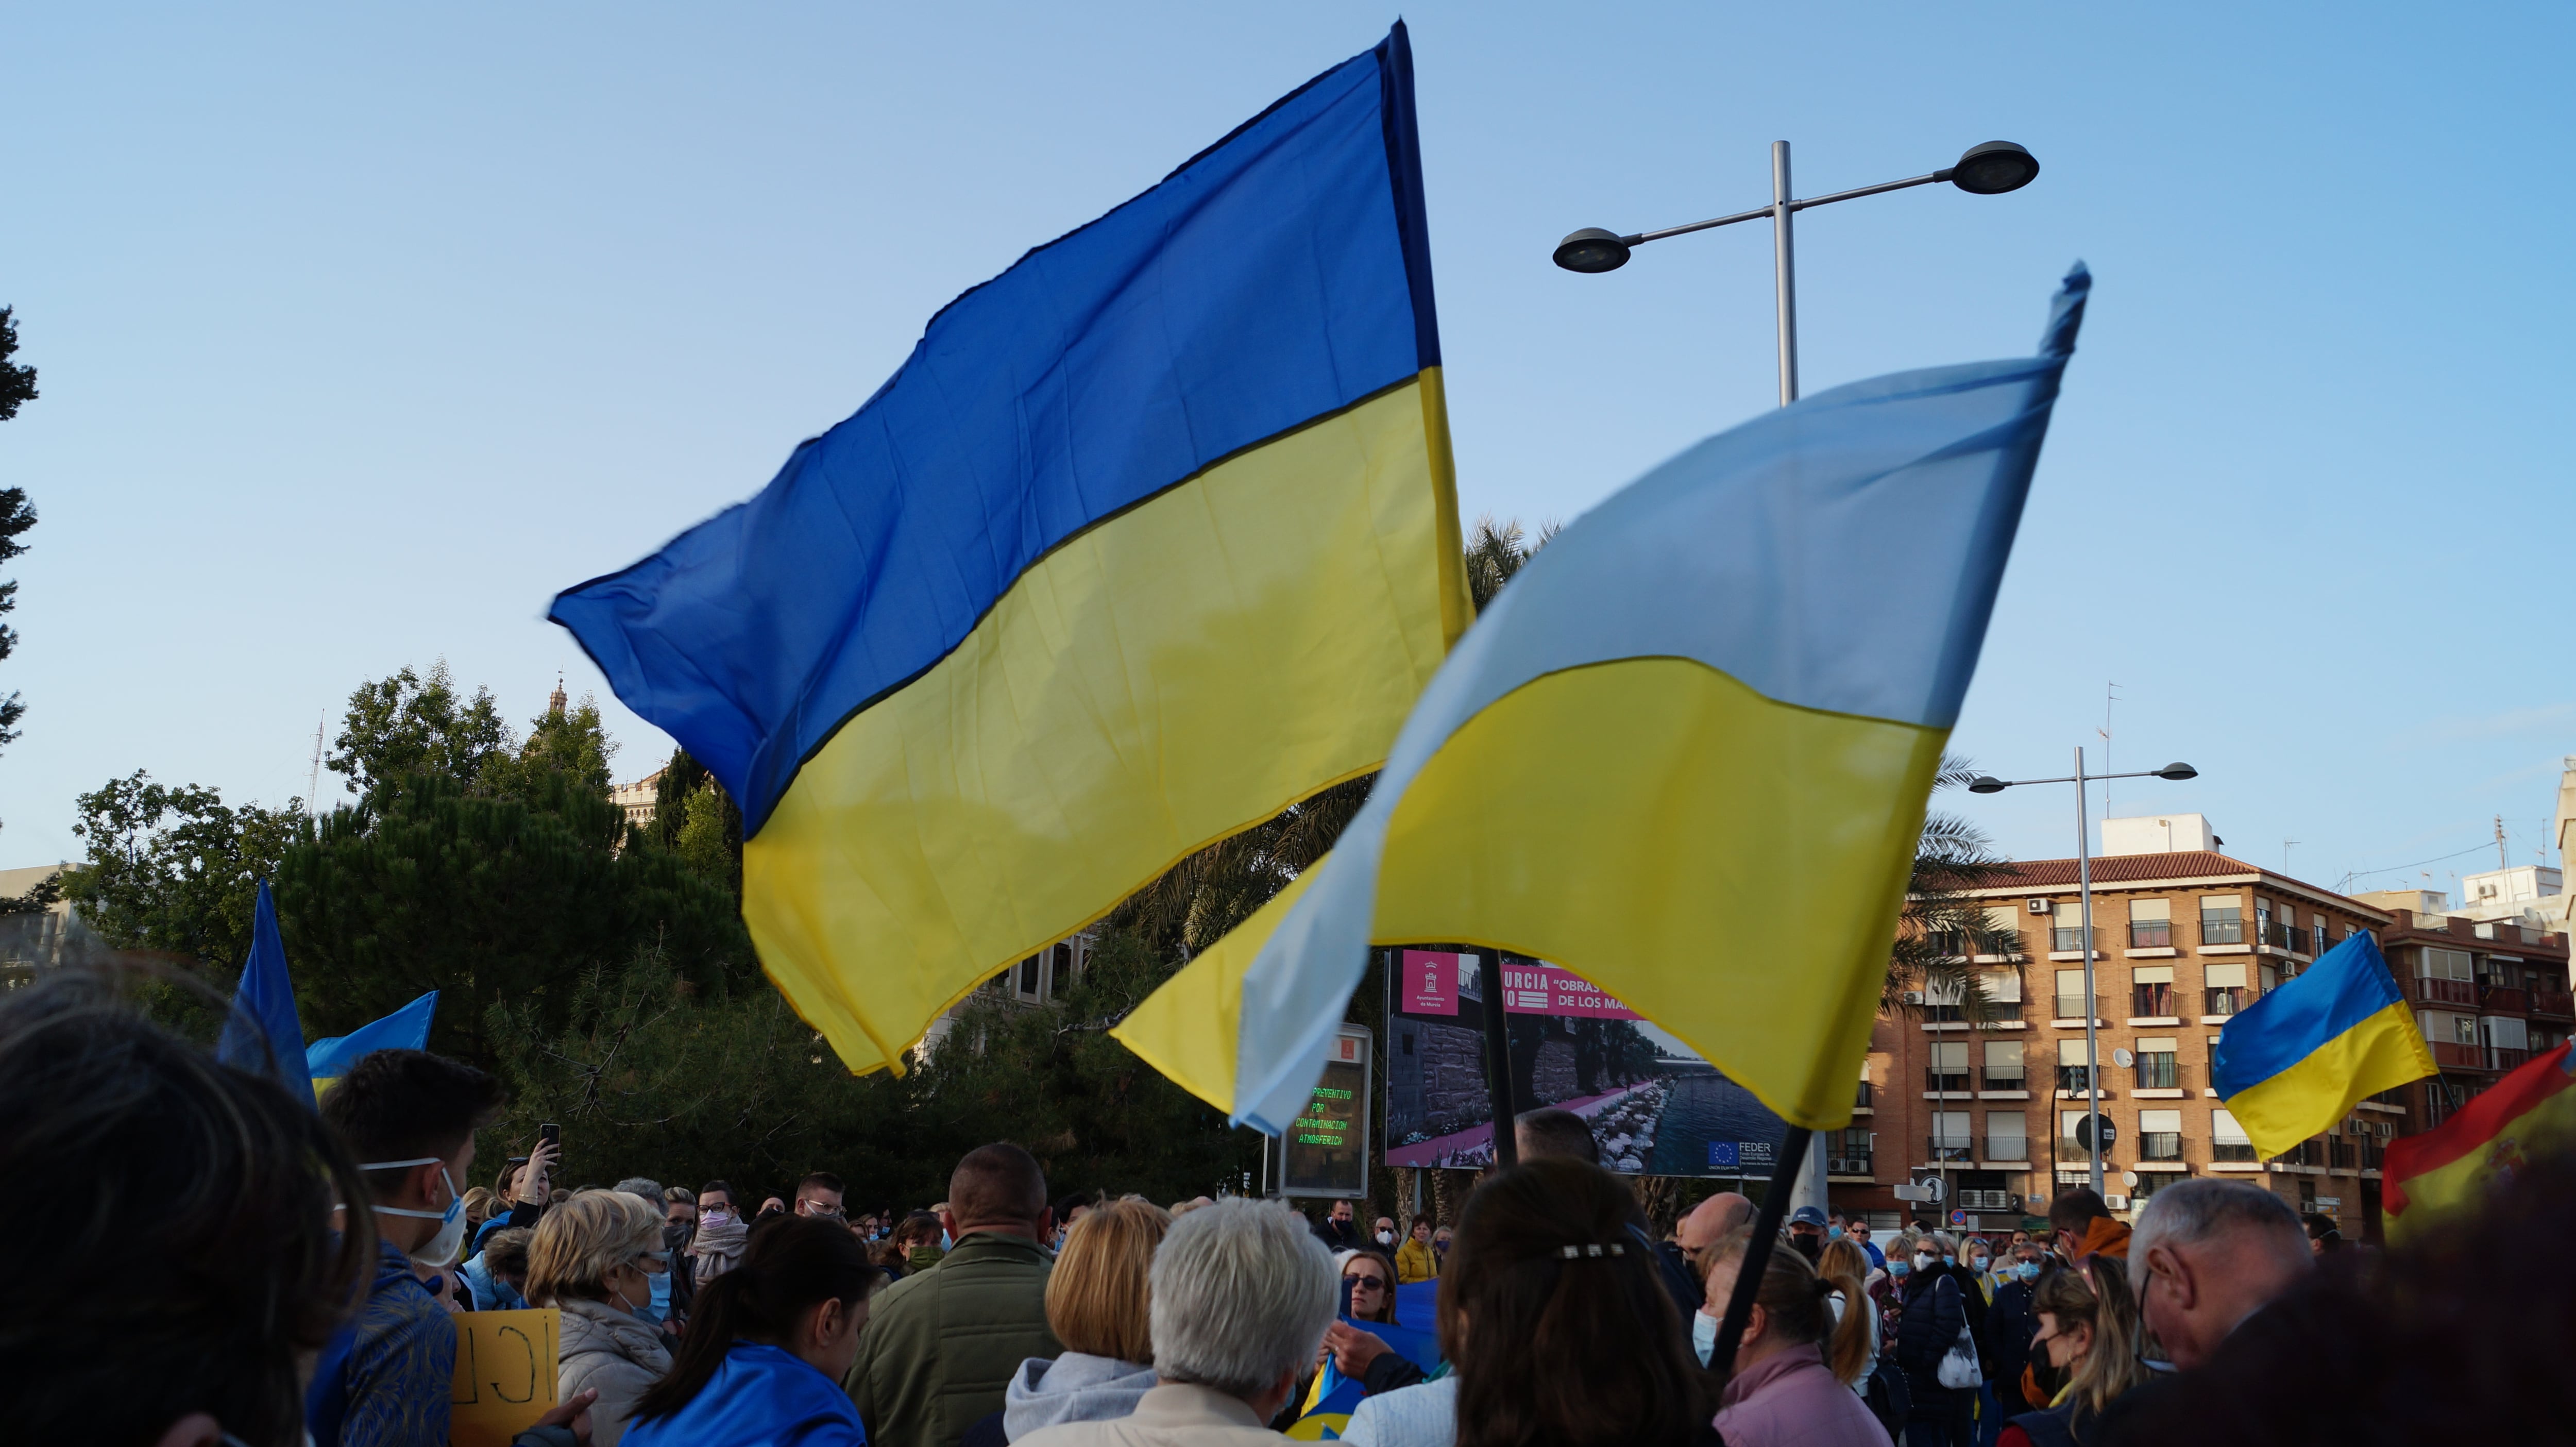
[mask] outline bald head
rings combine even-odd
[[[2282,1198],[2249,1183],[2203,1178],[2180,1182],[2153,1195],[2129,1243],[2131,1273],[2142,1272],[2141,1314],[2177,1366],[2188,1369],[2205,1363],[2243,1320],[2289,1290],[2313,1266],[2307,1233],[2296,1215]]]
[[[1026,1150],[1007,1142],[977,1148],[961,1159],[949,1182],[949,1196],[941,1215],[952,1237],[961,1237],[969,1230],[994,1229],[1044,1237],[1053,1217],[1046,1199],[1046,1185],[1040,1166]]]
[[[1704,1250],[1735,1230],[1750,1224],[1755,1216],[1755,1205],[1746,1196],[1732,1192],[1722,1192],[1708,1198],[1681,1219],[1676,1228],[1676,1242],[1686,1251]]]

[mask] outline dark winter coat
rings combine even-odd
[[[2022,1375],[2031,1358],[2031,1341],[2038,1327],[2033,1306],[2035,1283],[2014,1280],[2000,1286],[1988,1310],[1982,1346],[1988,1366],[1987,1379],[1997,1384],[1998,1394],[2009,1404],[2017,1394]]]
[[[1897,1363],[1905,1370],[1919,1410],[1948,1391],[1938,1381],[1939,1365],[1968,1321],[1959,1282],[1945,1270],[1918,1271],[1906,1280],[1896,1348]]]

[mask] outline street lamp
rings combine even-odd
[[[1583,228],[1566,236],[1553,252],[1554,263],[1567,270],[1594,275],[1623,267],[1637,245],[1765,217],[1772,219],[1775,239],[1775,281],[1781,406],[1798,398],[1792,228],[1791,217],[1796,211],[1880,193],[1946,181],[1971,194],[1994,195],[2019,189],[2037,176],[2040,164],[2023,146],[2007,141],[1991,141],[1968,149],[1954,165],[1921,176],[1799,200],[1790,197],[1790,148],[1787,140],[1772,143],[1774,200],[1771,206],[1679,226],[1625,235],[1598,228]]]
[[[2089,829],[2087,821],[2085,786],[2093,780],[2150,777],[2179,781],[2197,777],[2197,770],[2187,763],[2173,762],[2157,770],[2087,776],[2081,746],[2074,750],[2074,775],[2066,777],[2008,781],[1981,774],[1966,786],[1974,794],[1995,794],[2011,787],[2072,782],[2077,788],[2077,807],[2080,915],[2079,947],[2083,958],[2087,1055],[2087,1144],[2090,1162],[2090,1185],[2097,1196],[2103,1194],[2102,1134],[2098,1123],[2100,1098],[2097,1006],[2089,866]]]

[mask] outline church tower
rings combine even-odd
[[[565,713],[568,701],[560,673],[557,685],[549,696],[549,711],[552,716],[561,717]]]

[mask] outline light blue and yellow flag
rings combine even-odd
[[[1094,920],[1178,860],[1381,762],[1413,703],[1469,620],[1449,459],[1408,43],[1400,23],[1382,44],[1318,76],[1114,211],[1041,247],[940,311],[906,364],[850,418],[800,446],[768,488],[627,569],[568,589],[552,605],[628,706],[668,732],[716,775],[745,813],[744,916],[768,974],[854,1072],[895,1065],[939,1014],[997,971]]]
[[[397,1010],[346,1035],[313,1042],[305,1051],[307,1070],[317,1100],[363,1056],[384,1049],[426,1050],[440,992],[433,989]]]
[[[2372,935],[2356,932],[2320,957],[2311,967],[2227,1020],[2213,1053],[2212,1084],[2260,1156],[2279,1156],[2345,1118],[2364,1097],[2437,1073],[2438,1068]]]
[[[1974,665],[2090,282],[2080,265],[2068,276],[2037,357],[1897,374],[1821,393],[1701,443],[1613,496],[1542,549],[1487,609],[1415,708],[1369,800],[1327,859],[1167,983],[1114,1032],[1138,1054],[1239,1121],[1276,1134],[1306,1102],[1373,941],[1472,943],[1565,965],[1673,1033],[1791,1122],[1814,1129],[1846,1123],[1931,783]]]

